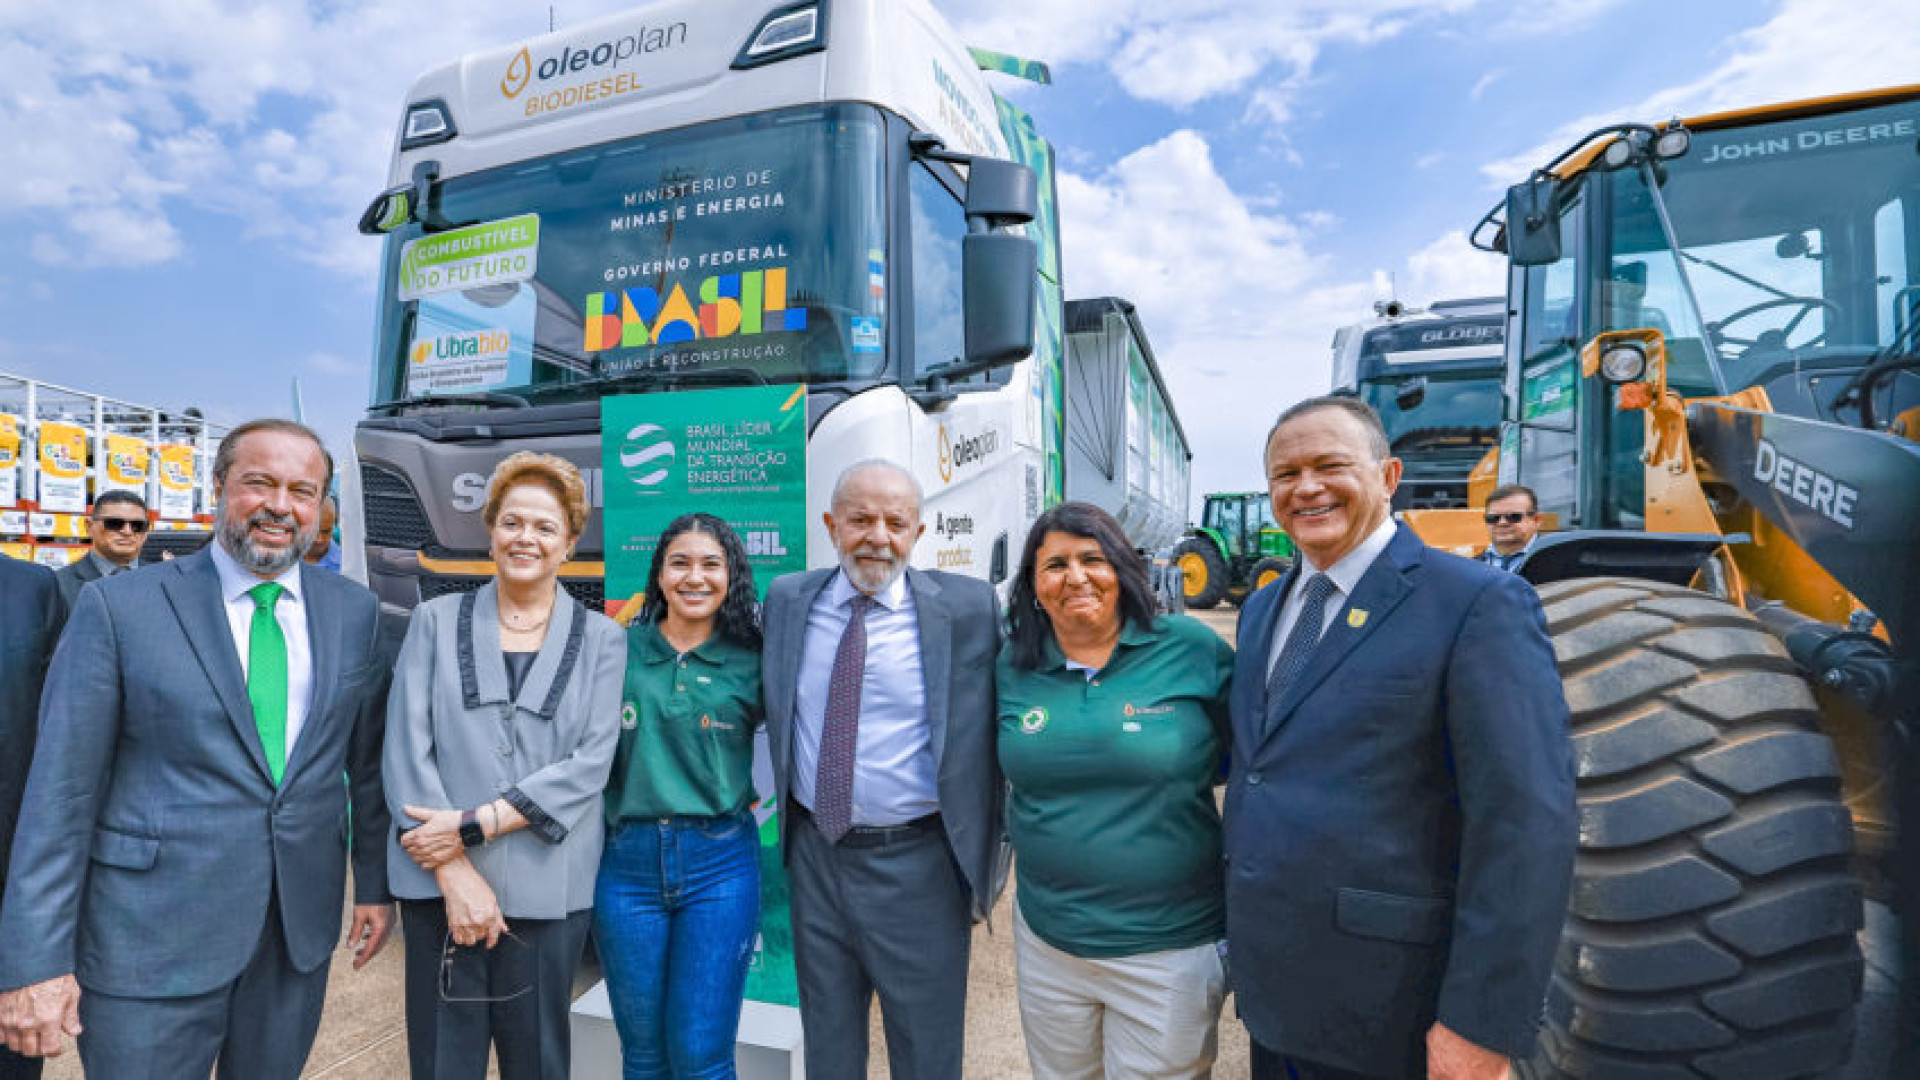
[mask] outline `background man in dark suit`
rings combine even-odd
[[[809,1077],[847,1078],[867,1075],[869,1003],[879,992],[892,1076],[899,1080],[958,1080],[962,1073],[964,1008],[972,922],[985,917],[1005,879],[1001,821],[1004,786],[995,755],[994,663],[1000,639],[996,598],[990,586],[974,579],[906,567],[911,548],[922,531],[920,489],[911,474],[887,461],[857,463],[840,476],[824,521],[840,558],[840,568],[790,575],[773,581],[766,599],[763,673],[768,731],[790,875],[794,948]]]
[[[0,922],[0,1037],[29,1056],[59,1053],[65,1035],[77,1035],[88,1075],[127,1080],[206,1076],[217,1058],[221,1078],[296,1078],[317,1030],[345,884],[350,774],[356,907],[350,933],[358,966],[379,950],[389,925],[384,863],[388,819],[379,783],[382,705],[389,673],[376,652],[376,601],[362,586],[301,564],[332,466],[317,437],[299,424],[274,420],[242,424],[222,442],[213,470],[219,501],[216,542],[198,554],[86,587],[54,655],[42,700],[39,743],[30,772]]]
[[[148,534],[149,522],[145,503],[136,493],[122,490],[104,492],[94,500],[88,525],[92,550],[57,572],[60,593],[67,612],[75,608],[81,588],[87,583],[135,568]]]
[[[1242,612],[1232,701],[1233,749],[1226,813],[1228,959],[1239,1012],[1252,1037],[1255,1078],[1389,1077],[1496,1078],[1532,1044],[1571,879],[1575,834],[1569,719],[1538,599],[1524,579],[1432,549],[1389,517],[1389,499],[1401,473],[1376,414],[1357,399],[1320,397],[1288,409],[1270,434],[1265,459],[1275,517],[1299,546],[1303,560],[1283,582],[1254,594]]]
[[[0,554],[0,902],[6,896],[7,862],[35,740],[38,707],[45,671],[56,640],[63,611],[53,571]],[[0,1045],[0,1080],[34,1080],[41,1072],[39,1059],[22,1057]]]

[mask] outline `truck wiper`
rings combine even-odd
[[[453,393],[425,394],[372,405],[368,411],[375,413],[391,412],[410,407],[436,405],[472,405],[517,408],[530,408],[530,403],[523,397],[512,394],[486,391]]]
[[[634,370],[600,377],[584,385],[597,388],[629,382],[646,383],[661,383],[671,386],[686,382],[716,382],[730,384],[744,382],[760,386],[770,385],[762,373],[750,368],[734,366],[683,370]],[[576,390],[584,384],[573,384]]]

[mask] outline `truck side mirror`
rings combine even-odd
[[[1423,403],[1427,389],[1427,379],[1423,376],[1416,376],[1405,381],[1396,389],[1395,404],[1403,412],[1415,410]]]
[[[967,234],[962,240],[965,358],[961,366],[975,372],[1015,361],[1031,352],[1035,322],[1037,246],[1031,237],[1006,233],[983,232]]]
[[[1546,265],[1559,261],[1562,256],[1560,217],[1558,202],[1559,182],[1547,172],[1537,172],[1528,181],[1510,188],[1507,197],[1505,238],[1510,262],[1518,266]]]
[[[1031,168],[1015,162],[995,158],[973,157],[968,165],[965,211],[971,229],[1002,227],[1030,222],[1037,214],[1037,176]]]

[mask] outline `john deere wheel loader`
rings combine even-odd
[[[1523,570],[1543,599],[1573,717],[1580,804],[1580,858],[1539,1051],[1522,1069],[1536,1076],[1738,1078],[1820,1076],[1848,1061],[1862,976],[1863,894],[1888,901],[1906,928],[1908,1006],[1914,998],[1920,824],[1916,710],[1920,677],[1920,95],[1920,85],[1649,125],[1626,123],[1598,130],[1515,186],[1475,232],[1476,244],[1509,256],[1506,407],[1496,479],[1531,486],[1565,531],[1543,535]],[[1428,541],[1463,548],[1483,540],[1476,510],[1408,513]],[[1885,1075],[1920,1076],[1912,1013],[1893,1041],[1905,1058]]]

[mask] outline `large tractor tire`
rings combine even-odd
[[[1700,592],[1636,579],[1599,578],[1552,583],[1539,588],[1572,716],[1580,834],[1572,898],[1548,993],[1547,1026],[1523,1076],[1671,1080],[1771,1080],[1819,1075],[1846,1062],[1864,971],[1856,934],[1863,922],[1862,888],[1850,869],[1851,819],[1841,799],[1837,756],[1818,726],[1814,697],[1778,642],[1745,612]]]
[[[1268,557],[1258,561],[1251,570],[1248,580],[1248,596],[1284,577],[1291,570],[1292,562],[1284,558]]]
[[[1186,606],[1193,609],[1210,609],[1217,606],[1227,594],[1229,583],[1225,562],[1215,544],[1205,536],[1194,536],[1182,541],[1175,550],[1175,562],[1181,572]]]

